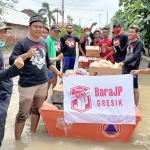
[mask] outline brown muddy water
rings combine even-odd
[[[140,74],[139,78],[139,82],[140,100],[139,105],[138,107],[142,115],[142,120],[138,125],[130,139],[128,143],[120,142],[102,142],[83,139],[77,138],[68,138],[64,137],[54,138],[50,137],[48,133],[42,120],[41,118],[40,121],[38,125],[37,132],[34,134],[30,133],[30,117],[26,122],[26,124],[24,130],[22,134],[22,139],[19,141],[15,141],[14,132],[14,126],[15,118],[18,108],[18,87],[17,85],[18,77],[14,78],[14,84],[13,93],[11,101],[9,108],[8,113],[5,136],[1,150],[55,150],[150,150],[150,75],[145,76]],[[143,60],[141,64],[141,68],[146,68],[147,66],[147,61]]]

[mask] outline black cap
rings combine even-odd
[[[52,25],[50,29],[51,30],[55,30],[61,32],[59,26],[55,25]]]
[[[121,25],[119,23],[115,23],[113,26],[113,28],[116,27],[121,28]]]
[[[37,16],[33,16],[29,19],[29,23],[30,25],[35,22],[42,22],[43,20],[40,16],[36,15]]]

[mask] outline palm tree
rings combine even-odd
[[[55,9],[51,12],[53,13],[57,13],[57,26],[58,24],[58,12],[62,17],[62,10],[61,10],[57,8],[58,9]]]
[[[48,3],[44,2],[43,4],[42,2],[42,8],[38,10],[38,15],[42,17],[43,19],[43,24],[46,24],[47,20],[49,24],[50,27],[52,20],[54,23],[55,24],[56,24],[56,20],[53,14],[52,15],[52,11],[51,11]]]

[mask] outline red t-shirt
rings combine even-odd
[[[104,39],[100,41],[97,45],[98,46],[101,48],[101,56],[102,58],[106,56],[107,54],[111,53],[111,51],[107,49],[106,50],[103,46],[103,44],[105,44],[109,47],[111,47],[112,43],[112,39],[108,38],[106,39]],[[106,59],[110,61],[113,62],[114,62],[114,58],[113,55],[110,56]]]

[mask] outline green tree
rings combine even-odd
[[[47,2],[43,2],[45,3],[42,3],[42,8],[38,10],[38,15],[42,17],[43,19],[43,24],[46,24],[48,21],[48,25],[50,26],[53,20],[54,24],[56,23],[56,20],[51,10],[50,11],[50,7],[48,3]]]
[[[62,10],[61,10],[57,8],[58,9],[55,9],[51,12],[53,13],[57,13],[57,26],[58,24],[58,15],[59,13],[62,17]]]
[[[81,33],[81,27],[78,25],[73,24],[73,35],[74,35],[80,38],[82,34]],[[62,28],[60,34],[59,33],[59,38],[64,35],[66,34],[66,28]]]
[[[124,10],[118,10],[112,18],[113,22],[119,22],[124,28],[127,32],[129,26],[133,24],[138,25],[139,27],[140,32],[139,33],[142,40],[144,40],[145,44],[150,44],[150,25],[150,0],[120,0],[119,6],[124,6]]]
[[[14,8],[14,4],[18,3],[18,0],[0,0],[0,17],[5,11],[4,7],[7,7]]]

